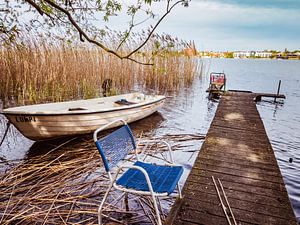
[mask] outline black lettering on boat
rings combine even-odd
[[[21,116],[16,116],[16,118],[15,116],[16,122],[36,122],[36,121],[35,117],[31,116],[19,115]]]

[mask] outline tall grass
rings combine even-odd
[[[138,55],[140,60],[145,60],[146,55],[151,56],[154,62],[154,66],[144,66],[128,60],[121,60],[98,49],[85,46],[79,46],[62,43],[49,43],[43,40],[31,40],[22,45],[8,46],[0,48],[0,98],[5,102],[12,102],[16,105],[69,100],[76,99],[99,97],[103,91],[101,85],[105,79],[112,79],[112,94],[122,93],[139,89],[150,88],[158,92],[162,92],[176,90],[182,85],[188,85],[192,83],[195,77],[200,71],[198,60],[192,57],[183,56],[178,49],[153,54],[154,50],[153,43],[150,42],[146,51]]]

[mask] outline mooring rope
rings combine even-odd
[[[11,124],[8,120],[6,127],[6,129],[4,133],[4,134],[0,143],[0,148],[2,144],[3,143],[6,136],[10,127],[10,123]]]

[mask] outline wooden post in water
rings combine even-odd
[[[281,84],[281,80],[279,80],[277,93],[277,97],[279,95]],[[276,102],[276,97],[275,95],[274,102]]]

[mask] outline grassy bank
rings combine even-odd
[[[139,55],[141,60],[145,59],[145,55],[152,55],[155,66],[144,66],[128,60],[121,60],[98,49],[84,46],[77,46],[60,43],[55,45],[42,41],[32,41],[26,44],[16,46],[2,47],[0,50],[0,98],[5,102],[12,102],[17,105],[68,100],[73,99],[91,98],[101,96],[102,90],[102,82],[106,79],[112,79],[112,94],[122,93],[142,88],[151,89],[157,92],[173,91],[177,89],[182,85],[190,85],[201,69],[198,60],[192,57],[188,57],[181,53],[179,48],[153,55],[154,49],[148,48],[147,52]]]

